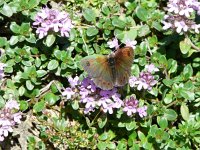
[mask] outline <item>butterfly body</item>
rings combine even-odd
[[[109,55],[104,55],[96,54],[89,56],[87,56],[81,60],[81,64],[86,72],[92,77],[95,84],[99,87],[104,90],[109,90],[113,88],[115,86],[121,86],[125,85],[128,81],[131,72],[131,68],[133,60],[133,49],[130,47],[125,47],[120,49],[119,49],[115,52],[114,52]]]

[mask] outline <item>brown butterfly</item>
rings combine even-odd
[[[134,55],[132,47],[123,47],[125,48],[120,48],[118,49],[114,52],[109,55],[104,55],[96,54],[89,56],[87,56],[81,60],[81,64],[86,72],[92,77],[95,84],[97,86],[104,90],[109,90],[113,88],[115,86],[123,86],[127,83],[131,73],[131,68],[133,61]]]

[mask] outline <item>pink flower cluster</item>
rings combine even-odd
[[[138,112],[140,117],[143,117],[147,115],[146,112],[146,105],[143,109],[143,107],[139,108],[139,107],[135,105],[132,107],[128,107],[132,105],[127,100],[125,103],[120,99],[121,95],[118,93],[116,87],[111,90],[103,90],[97,87],[96,86],[93,81],[89,78],[85,78],[82,82],[80,82],[78,77],[73,78],[69,77],[68,80],[70,84],[70,87],[67,87],[62,93],[63,96],[66,96],[67,99],[71,99],[71,100],[79,98],[81,103],[85,104],[84,114],[90,114],[90,113],[95,111],[95,109],[100,109],[104,112],[106,113],[113,114],[114,109],[118,109],[122,108],[127,114],[130,117],[133,113],[130,113],[131,110],[133,112],[135,111],[131,109],[137,109],[135,112],[137,112]],[[139,102],[136,99],[137,103]]]
[[[111,40],[107,42],[107,45],[110,47],[108,48],[113,48],[118,49],[120,45],[118,44],[118,40],[116,37]],[[135,41],[127,40],[126,39],[125,45],[133,48],[134,49],[137,47],[135,46],[137,43],[137,41],[133,40]]]
[[[3,141],[5,137],[7,137],[9,132],[11,132],[14,130],[12,129],[18,122],[18,125],[21,121],[19,120],[22,118],[21,113],[22,112],[17,112],[15,111],[19,110],[19,103],[18,105],[17,101],[13,100],[9,100],[6,104],[5,107],[0,110],[0,141]]]
[[[200,25],[200,24],[196,24],[195,20],[194,22],[194,17],[191,17],[195,15],[195,11],[199,16],[200,14],[200,2],[197,1],[199,0],[169,0],[168,4],[167,2],[167,7],[166,9],[168,13],[168,14],[164,16],[164,20],[162,23],[164,24],[163,29],[165,30],[170,29],[170,28],[174,30],[178,33],[182,33],[190,31],[194,31],[195,33],[199,33]]]
[[[61,36],[69,37],[69,33],[72,27],[73,27],[71,19],[69,18],[69,14],[63,11],[61,11],[54,9],[50,9],[46,7],[47,8],[43,8],[40,12],[38,12],[36,16],[35,21],[33,24],[36,28],[37,27],[36,33],[39,34],[39,39],[41,39],[46,36],[50,32],[55,32],[58,33],[59,31]]]
[[[125,105],[123,109],[123,111],[127,113],[128,116],[131,116],[137,112],[138,112],[138,113],[141,118],[147,116],[147,111],[146,113],[147,107],[148,106],[145,106],[139,107],[139,101],[132,96],[130,98],[125,101]]]
[[[145,89],[146,91],[146,89],[150,91],[154,85],[156,85],[158,81],[153,78],[155,77],[151,74],[153,73],[157,71],[158,71],[158,67],[157,69],[153,64],[149,64],[151,65],[146,65],[145,68],[145,70],[141,72],[140,71],[139,77],[131,76],[129,80],[130,87],[137,87],[137,90]]]

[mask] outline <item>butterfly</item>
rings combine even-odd
[[[123,47],[125,48],[120,48],[113,52],[109,55],[104,55],[96,54],[89,56],[84,57],[81,61],[81,66],[82,64],[83,68],[89,75],[93,80],[96,86],[104,90],[109,90],[116,86],[123,86],[127,83],[131,73],[131,68],[133,61],[134,55],[132,47]]]

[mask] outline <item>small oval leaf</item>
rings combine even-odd
[[[181,107],[180,108],[181,114],[183,118],[183,119],[187,121],[189,118],[189,109],[185,103],[182,103]]]

